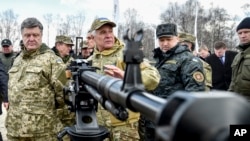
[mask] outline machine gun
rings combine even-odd
[[[71,127],[67,127],[57,136],[60,140],[65,134],[69,135],[72,141],[89,140],[102,140],[108,137],[109,134],[107,129],[97,124],[95,113],[97,109],[97,101],[117,118],[121,120],[126,120],[128,116],[125,108],[127,108],[135,112],[139,112],[155,123],[156,127],[156,141],[178,141],[182,140],[203,141],[228,141],[230,125],[241,125],[250,124],[250,104],[242,97],[230,92],[221,91],[203,92],[189,92],[179,91],[175,93],[166,100],[155,96],[145,91],[141,79],[141,75],[139,65],[143,59],[142,51],[140,49],[140,43],[143,34],[142,30],[137,32],[136,37],[131,39],[127,36],[124,37],[126,43],[126,47],[124,51],[124,60],[126,64],[126,68],[124,80],[117,79],[109,76],[100,75],[95,72],[95,68],[90,67],[87,62],[78,60],[74,61],[71,66],[71,71],[73,75],[74,82],[72,84],[66,91],[71,97],[68,104],[71,108],[71,110],[76,112],[76,125]]]

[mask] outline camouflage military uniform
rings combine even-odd
[[[250,62],[250,43],[249,43],[245,45],[240,45],[238,48],[243,52],[238,53],[235,57],[233,62],[231,66],[232,66],[232,79],[230,84],[229,91],[232,91],[240,94],[241,95],[242,95],[248,99],[249,102],[250,100]]]
[[[179,45],[177,45],[166,53],[162,53],[162,51],[158,48],[154,50],[155,55],[153,56],[156,60],[156,66],[158,70],[161,75],[161,79],[160,83],[156,89],[152,92],[156,95],[163,98],[167,98],[170,95],[176,91],[180,90],[191,91],[204,91],[205,89],[204,76],[203,71],[203,67],[201,61],[194,56],[193,55],[188,49],[187,47]]]
[[[51,50],[51,49],[44,44],[42,44],[38,49],[33,51],[29,51],[23,50],[20,54],[15,60],[12,67],[9,71],[9,84],[8,82],[9,90],[9,108],[6,119],[5,123],[7,131],[7,136],[12,140],[18,139],[20,137],[23,139],[27,137],[37,138],[41,138],[45,139],[47,137],[48,141],[52,141],[57,140],[56,137],[57,133],[63,128],[63,126],[60,120],[55,113],[56,113],[56,108],[64,107],[63,92],[63,87],[66,83],[65,70],[65,66],[61,58],[57,57]]]
[[[205,89],[206,91],[210,91],[210,90],[212,87],[212,69],[210,65],[206,62],[201,59],[202,58],[196,57],[202,62],[204,75],[205,79],[205,83],[206,87]],[[191,34],[185,33],[181,33],[179,34],[180,42],[188,42],[192,44],[191,48],[189,49],[193,52],[195,49],[195,43],[196,37]]]
[[[69,127],[75,125],[76,122],[75,117],[75,113],[70,111],[68,108],[69,107],[65,104],[63,108],[57,108],[57,114],[61,121],[64,127]],[[56,47],[53,47],[52,49],[55,53],[58,56],[62,59],[66,66],[67,68],[70,64],[72,60],[73,62],[74,58],[69,55],[64,56],[66,57],[61,57],[59,52]],[[60,36],[56,36],[56,43],[59,42],[65,44],[74,45],[70,37],[62,35],[58,35]],[[70,141],[70,137],[67,135],[63,137],[63,141]],[[69,82],[74,80],[69,79],[66,84],[67,86]],[[66,98],[68,99],[69,98],[65,96],[65,98]]]
[[[203,70],[202,64],[199,59],[192,54],[186,46],[177,45],[165,53],[164,53],[157,47],[154,51],[154,57],[156,61],[155,65],[159,72],[161,76],[161,80],[157,88],[152,91],[153,94],[163,98],[166,98],[172,94],[176,91],[180,90],[191,91],[204,91],[205,89]],[[155,136],[155,124],[144,116],[142,114],[139,121],[139,133],[142,141],[147,140],[153,140]]]
[[[139,115],[139,113],[134,113],[130,111],[129,112],[129,117],[127,121],[123,122],[119,120],[118,120],[100,106],[99,106],[97,114],[99,124],[109,128],[111,133],[110,140],[115,141],[124,141],[135,140],[139,140],[139,136],[137,130]],[[100,52],[95,48],[93,56],[91,57],[93,66],[101,68],[96,72],[103,74],[103,66],[106,65],[115,65],[124,70],[124,64],[122,61],[124,44],[123,44],[117,39],[115,39],[115,45],[111,49]],[[142,79],[143,83],[148,90],[152,90],[158,85],[160,77],[158,72],[154,67],[150,66],[148,62],[143,62],[140,67],[141,67]]]

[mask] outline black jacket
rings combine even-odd
[[[3,64],[0,58],[0,94],[1,94],[0,98],[1,96],[0,101],[0,114],[2,114],[2,109],[1,104],[2,106],[2,101],[7,102],[8,102],[8,76],[7,72],[6,72]]]
[[[218,57],[214,54],[211,55],[207,57],[205,61],[211,66],[212,70],[212,89],[223,90],[228,90],[231,80],[232,70],[231,65],[235,56],[236,56],[237,52],[233,51],[226,51],[225,54],[225,61],[224,66]]]

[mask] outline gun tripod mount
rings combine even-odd
[[[98,125],[97,120],[96,113],[98,105],[97,101],[86,89],[85,83],[81,80],[81,76],[84,71],[94,71],[94,68],[90,67],[88,63],[83,60],[79,60],[75,59],[77,60],[71,62],[71,64],[69,68],[71,70],[71,74],[74,81],[70,82],[68,86],[64,88],[64,96],[68,97],[67,101],[65,97],[65,102],[69,107],[70,112],[75,112],[76,118],[76,124],[72,126],[68,127],[65,127],[57,136],[58,141],[63,141],[63,138],[67,133],[70,138],[71,141],[80,141],[84,140],[93,141],[102,141],[109,136],[109,132],[108,129],[103,126]]]

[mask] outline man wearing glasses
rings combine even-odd
[[[9,39],[4,39],[4,41],[3,39],[1,43],[2,49],[2,53],[0,53],[0,57],[2,61],[2,62],[4,65],[5,70],[7,73],[10,68],[11,68],[12,60],[16,55],[16,53],[14,53],[12,43]]]

